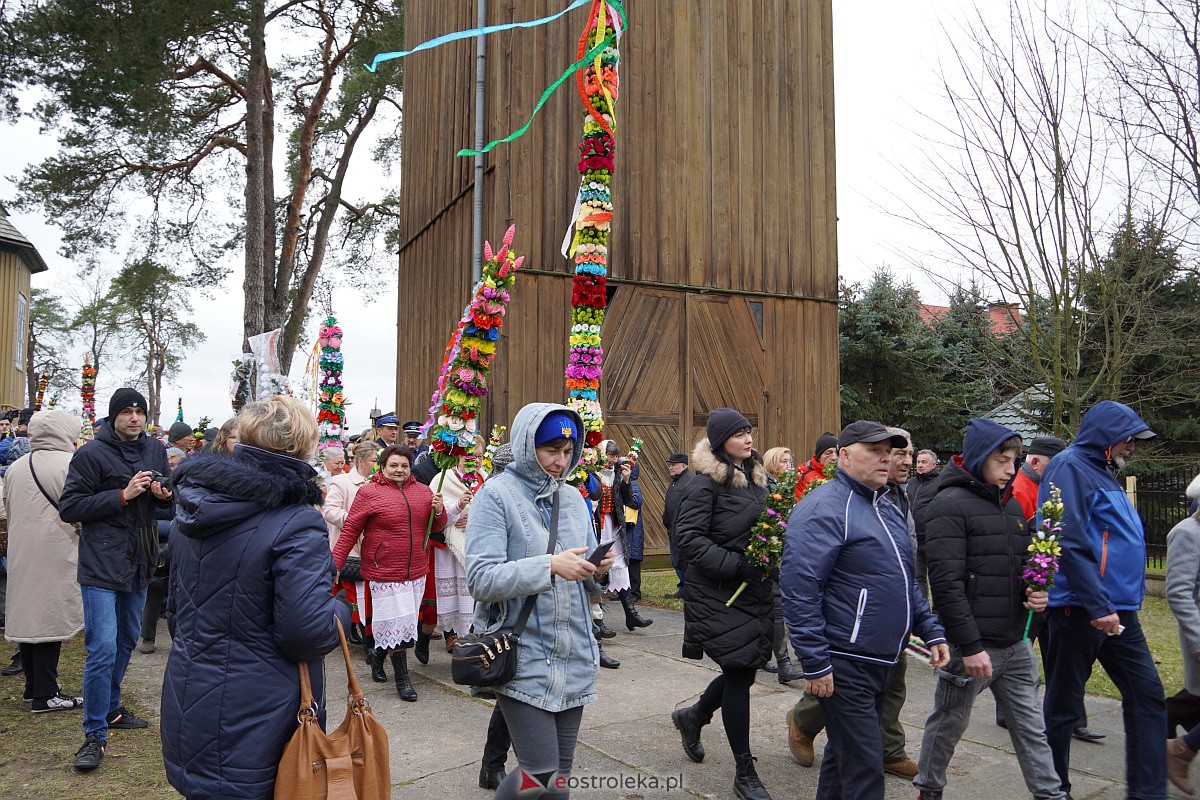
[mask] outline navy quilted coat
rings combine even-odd
[[[173,640],[162,690],[161,735],[168,781],[187,798],[271,798],[281,751],[296,728],[299,697],[297,662],[308,662],[319,710],[324,711],[323,656],[338,645],[334,599],[329,592],[334,573],[325,524],[316,506],[322,499],[310,465],[290,457],[238,444],[234,455],[199,455],[185,461],[175,474],[178,515],[172,526],[169,616]]]

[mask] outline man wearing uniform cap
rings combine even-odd
[[[402,429],[403,443],[414,453],[414,460],[423,453],[427,452],[429,448],[427,444],[421,443],[421,435],[422,423],[416,420],[410,420],[403,423]]]
[[[681,558],[675,533],[675,521],[681,500],[694,477],[689,468],[689,457],[682,453],[672,453],[667,460],[667,468],[671,478],[671,483],[664,496],[664,509],[661,522],[668,533],[670,558],[672,566],[677,577],[677,589],[670,597],[682,599],[686,567]]]
[[[378,448],[382,449],[397,443],[399,435],[399,422],[397,417],[394,412],[389,412],[376,419],[375,424],[375,429],[376,437],[375,443]]]

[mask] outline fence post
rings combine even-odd
[[[1128,498],[1135,509],[1137,508],[1137,476],[1133,475],[1128,475],[1125,480],[1126,484],[1125,490]]]

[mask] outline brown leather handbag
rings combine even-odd
[[[348,711],[340,726],[328,734],[322,730],[318,721],[307,664],[299,664],[300,685],[299,726],[284,749],[279,765],[274,792],[274,800],[387,800],[390,796],[390,767],[387,736],[382,724],[375,718],[354,674],[346,637],[339,620],[338,632],[348,678]]]

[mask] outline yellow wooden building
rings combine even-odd
[[[4,208],[0,205],[0,412],[25,406],[27,386],[26,376],[30,366],[29,337],[29,322],[31,298],[31,275],[49,269],[35,246],[11,224]]]

